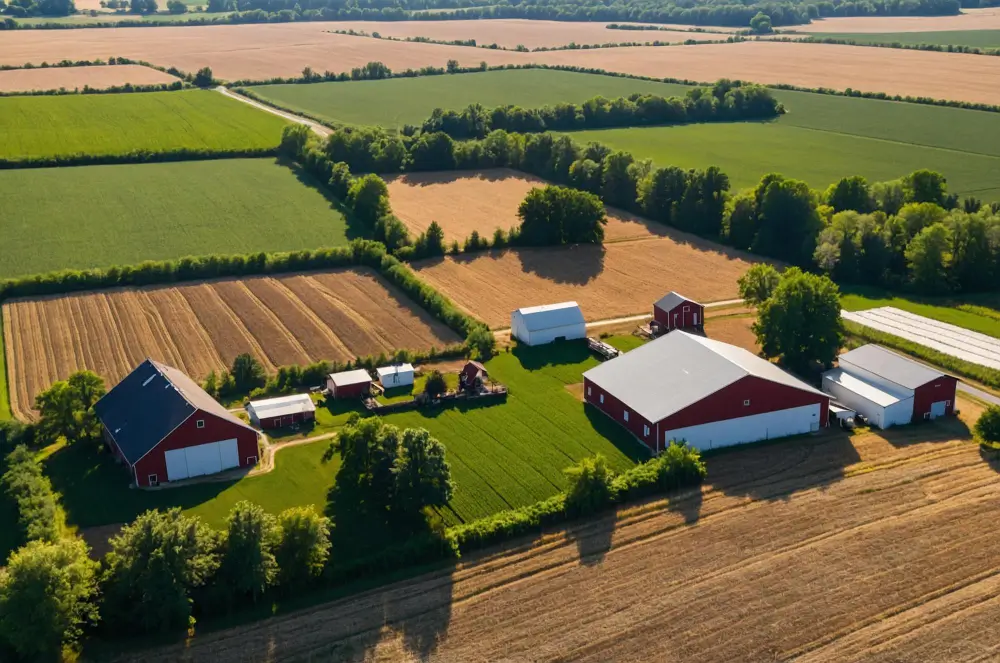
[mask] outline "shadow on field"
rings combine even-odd
[[[581,564],[588,566],[596,566],[602,563],[611,547],[617,520],[616,513],[612,512],[598,517],[593,517],[583,521],[576,526],[570,526],[566,531],[566,536],[576,543]]]
[[[316,191],[324,197],[330,204],[330,209],[344,217],[347,229],[346,234],[348,240],[367,237],[351,212],[316,178],[294,162],[279,158],[276,162],[290,169],[301,184]]]
[[[703,500],[703,493],[700,486],[683,492],[668,494],[667,509],[682,516],[686,524],[691,524],[697,521],[700,516],[700,511]]]
[[[878,433],[895,448],[902,448],[916,444],[931,442],[939,443],[959,439],[971,439],[973,434],[968,425],[957,416],[950,416],[940,418],[932,422],[919,421],[910,425],[893,427]]]
[[[519,249],[515,253],[521,263],[522,270],[552,282],[577,285],[585,285],[603,272],[606,253],[604,245],[579,244],[562,247],[532,248]]]
[[[550,366],[579,364],[592,357],[586,343],[581,340],[572,340],[570,341],[559,341],[541,346],[530,346],[520,343],[514,345],[511,352],[519,361],[525,370],[534,371]]]

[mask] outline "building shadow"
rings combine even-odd
[[[914,444],[947,442],[958,439],[972,439],[973,433],[967,424],[957,416],[948,416],[939,418],[933,421],[920,421],[907,425],[890,427],[877,433],[896,448],[905,448]]]
[[[585,340],[571,340],[569,341],[559,341],[540,346],[532,346],[522,343],[516,343],[510,352],[518,359],[524,369],[530,371],[535,371],[546,367],[581,363],[592,357]]]

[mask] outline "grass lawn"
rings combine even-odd
[[[988,296],[981,301],[976,298],[961,301],[908,299],[875,290],[854,290],[841,297],[842,308],[851,311],[859,311],[879,307],[890,306],[916,314],[991,336],[1000,338],[1000,312],[997,308],[997,296]]]
[[[824,33],[814,35],[819,38],[829,38],[850,40],[860,44],[891,44],[914,45],[928,44],[945,46],[956,45],[984,48],[1000,48],[1000,30],[970,30],[888,33]]]
[[[15,277],[57,270],[132,264],[147,260],[171,259],[191,255],[224,254],[292,250],[345,244],[349,235],[346,218],[308,175],[267,159],[234,159],[134,165],[93,166],[52,169],[21,169],[0,171],[0,198],[3,202],[4,218],[0,226],[0,246],[17,247],[16,251],[0,251],[0,278]]]
[[[414,384],[410,386],[387,389],[384,395],[377,398],[378,402],[385,404],[390,404],[398,402],[411,400],[424,391],[427,379],[427,375],[417,375],[414,380]],[[456,373],[444,373],[443,376],[445,380],[448,390],[452,391],[457,390],[460,376]]]
[[[213,91],[188,90],[172,92],[10,97],[0,98],[0,159],[12,160],[81,154],[100,155],[116,155],[138,150],[157,152],[190,149],[229,151],[274,148],[279,143],[285,120]]]

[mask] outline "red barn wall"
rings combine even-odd
[[[340,399],[343,398],[360,397],[370,392],[371,386],[371,381],[352,385],[339,386],[335,387],[334,398]]]
[[[914,390],[914,411],[913,418],[914,422],[922,421],[925,413],[930,413],[932,403],[940,401],[950,401],[950,405],[946,406],[946,415],[953,415],[955,403],[958,378],[950,376],[943,376]]]
[[[167,481],[167,473],[165,457],[167,451],[235,438],[238,443],[240,467],[246,467],[254,463],[246,463],[249,457],[257,458],[259,454],[256,431],[203,411],[197,411],[140,460],[135,463],[135,475],[139,485],[149,486],[148,476],[155,473],[161,483]],[[198,419],[205,420],[205,428],[197,428]]]
[[[586,401],[606,414],[619,424],[627,429],[641,441],[655,451],[657,434],[655,425],[645,419],[612,395],[605,391],[585,377],[584,382],[584,397]],[[629,413],[629,422],[624,421],[624,413],[627,409]],[[649,435],[645,434],[643,426],[649,426]],[[604,403],[600,402],[600,395],[604,393]]]
[[[282,417],[266,417],[260,419],[260,427],[263,429],[270,429],[279,428],[278,423],[279,419],[283,422],[280,426],[288,426],[296,423],[300,423],[314,420],[314,412],[301,412],[290,415],[286,415]]]
[[[663,309],[654,305],[654,319],[670,331],[675,328],[682,329],[696,326],[694,322],[694,315],[697,314],[698,318],[698,326],[704,325],[704,306],[690,301],[683,301],[669,311]],[[673,323],[673,316],[676,312],[678,316],[676,328]],[[689,306],[687,313],[683,310],[684,306]]]

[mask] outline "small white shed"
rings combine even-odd
[[[511,335],[520,341],[530,346],[546,344],[558,340],[586,339],[586,323],[579,305],[574,301],[522,308],[513,311],[511,317]]]
[[[382,386],[387,389],[392,388],[412,385],[414,382],[414,367],[408,363],[381,367],[377,369],[378,378]]]
[[[897,387],[866,380],[841,368],[836,368],[824,373],[822,383],[823,391],[833,396],[841,403],[861,414],[875,427],[882,429],[895,425],[910,424],[913,415],[914,403],[913,393]]]

